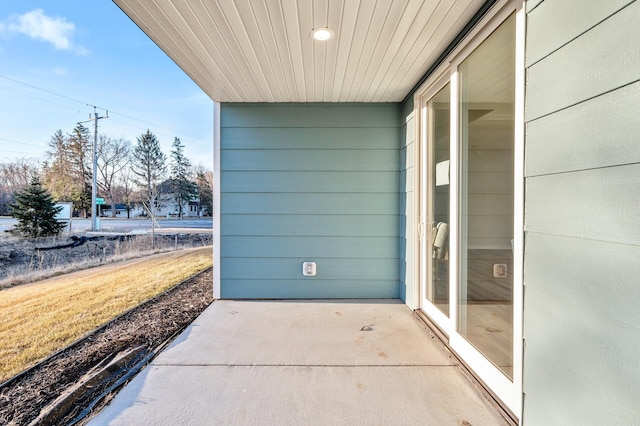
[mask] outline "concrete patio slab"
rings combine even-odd
[[[184,363],[200,365],[212,363],[250,365],[257,362],[263,365],[450,365],[454,363],[453,359],[426,339],[415,339],[416,324],[405,305],[398,301],[377,301],[311,302],[299,301],[220,301],[201,315],[186,332],[173,343],[171,348],[160,355],[157,361],[165,364]]]
[[[211,425],[226,424],[293,425],[308,424],[365,425],[411,424],[434,425],[505,425],[505,421],[474,387],[439,342],[419,325],[405,305],[396,300],[360,301],[216,301],[175,341],[126,387],[116,397],[108,406],[91,421],[90,425]]]

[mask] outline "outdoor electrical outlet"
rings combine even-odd
[[[494,264],[493,267],[493,276],[496,278],[506,278],[508,275],[508,268],[506,264]]]
[[[316,263],[314,262],[303,262],[303,268],[302,272],[304,276],[316,276]]]

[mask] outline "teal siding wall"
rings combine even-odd
[[[398,104],[223,104],[221,108],[221,290],[222,298],[399,298],[399,167],[400,161],[399,108]],[[303,277],[301,267],[304,260],[317,262],[317,277]]]
[[[618,0],[585,2],[580,0],[528,1],[527,66],[526,215],[524,336],[526,342],[524,356],[524,425],[577,424],[636,424],[640,418],[640,370],[638,362],[640,351],[640,229],[638,218],[640,207],[640,18],[640,1]]]
[[[416,280],[415,273],[416,262],[415,243],[416,231],[415,226],[416,220],[414,211],[416,199],[415,188],[415,137],[414,128],[415,122],[413,114],[413,98],[402,104],[401,123],[401,156],[400,171],[401,175],[400,182],[400,246],[400,297],[410,308],[416,308],[415,291]]]

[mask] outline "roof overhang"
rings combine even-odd
[[[482,7],[486,0],[272,0],[113,0],[117,5],[216,102],[397,102],[403,100]],[[315,41],[310,34],[315,28],[329,28],[334,36],[326,41]]]

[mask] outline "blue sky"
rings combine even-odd
[[[103,117],[109,109],[109,119],[99,120],[99,135],[128,138],[134,145],[138,136],[149,128],[158,138],[167,157],[174,137],[179,137],[185,146],[185,152],[194,164],[201,164],[211,169],[213,146],[213,101],[172,61],[110,0],[0,0],[0,161],[11,161],[17,158],[33,158],[44,159],[49,140],[58,129],[69,134],[78,122],[88,120],[94,105],[99,107],[98,114]],[[84,123],[88,127],[93,130],[93,123]]]

